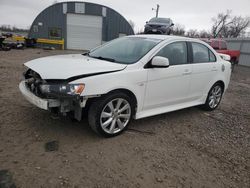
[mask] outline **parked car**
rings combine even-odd
[[[227,48],[227,44],[225,40],[219,39],[201,39],[206,42],[219,53],[229,55],[230,57],[230,61],[233,65],[238,64],[240,55],[240,51],[236,50],[228,50]]]
[[[156,17],[151,19],[147,22],[146,23],[144,31],[145,34],[165,34],[170,35],[172,30],[172,26],[174,25],[172,20],[169,18],[156,18]]]
[[[115,136],[119,134],[127,128],[131,119],[138,119],[198,105],[202,105],[206,110],[213,110],[217,108],[229,83],[231,72],[231,64],[220,57],[213,48],[200,40],[181,37],[161,35],[136,35],[117,39],[103,45],[85,54],[61,55],[36,59],[25,63],[27,70],[24,75],[25,79],[20,83],[19,87],[21,92],[28,101],[40,108],[46,110],[55,111],[64,114],[73,112],[75,118],[80,121],[82,116],[82,108],[87,109],[89,124],[94,131],[106,137]]]
[[[11,33],[2,33],[2,37],[3,36],[7,38],[10,38],[14,35]]]
[[[8,51],[12,48],[5,43],[4,42],[6,38],[7,37],[1,36],[0,37],[0,51]]]

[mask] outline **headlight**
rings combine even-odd
[[[52,85],[42,84],[44,85],[40,85],[40,91],[44,94],[55,94],[57,93],[71,95],[81,95],[85,87],[85,85],[83,84],[68,84]]]

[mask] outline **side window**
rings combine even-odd
[[[56,28],[52,27],[54,28],[49,28],[49,38],[54,39],[61,39],[62,37],[62,32],[60,28]]]
[[[204,63],[209,62],[210,56],[209,58],[210,54],[209,56],[209,50],[205,45],[198,43],[192,43],[193,55],[193,63]]]
[[[159,51],[156,56],[160,56],[168,58],[169,60],[170,65],[174,65],[185,64],[187,63],[187,47],[186,42],[174,42],[176,43],[172,43],[166,46]]]
[[[216,58],[214,54],[210,49],[209,52],[209,61],[212,62],[216,62]]]
[[[33,25],[33,32],[38,32],[38,25]]]

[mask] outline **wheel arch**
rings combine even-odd
[[[118,88],[120,89],[115,89],[108,92],[107,94],[113,93],[116,92],[121,92],[125,93],[131,97],[132,97],[132,98],[134,101],[134,103],[135,101],[137,105],[137,99],[135,95],[131,90],[123,88]]]
[[[104,94],[103,94],[99,96],[101,97],[105,95],[108,95],[112,93],[121,92],[127,94],[133,101],[135,105],[135,114],[132,115],[135,115],[137,111],[138,101],[137,97],[136,96],[131,90],[123,88],[119,88],[111,90]],[[98,98],[100,98],[98,97],[94,98],[91,98],[87,100],[86,107],[89,108],[89,107],[93,101],[94,101]]]
[[[216,84],[220,84],[222,86],[223,92],[224,94],[225,88],[225,83],[221,80],[219,80],[215,82],[211,88]]]
[[[206,99],[203,105],[202,104],[202,108],[209,111],[214,110],[219,105],[220,101],[219,102],[217,105],[217,106],[213,107],[213,108],[209,106],[209,95],[212,90],[212,87],[213,89],[216,85],[220,85],[222,87],[222,91],[221,98],[225,90],[225,83],[221,80],[219,80],[215,82],[210,88],[207,94]]]

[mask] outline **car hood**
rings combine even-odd
[[[24,64],[26,66],[36,72],[40,75],[42,79],[69,79],[73,77],[77,77],[87,75],[94,74],[98,74],[122,70],[122,69],[126,68],[126,65],[122,64],[114,63],[102,60],[92,58],[87,56],[83,56],[82,54],[72,54],[70,55],[60,55],[40,58],[38,59],[32,60]]]

